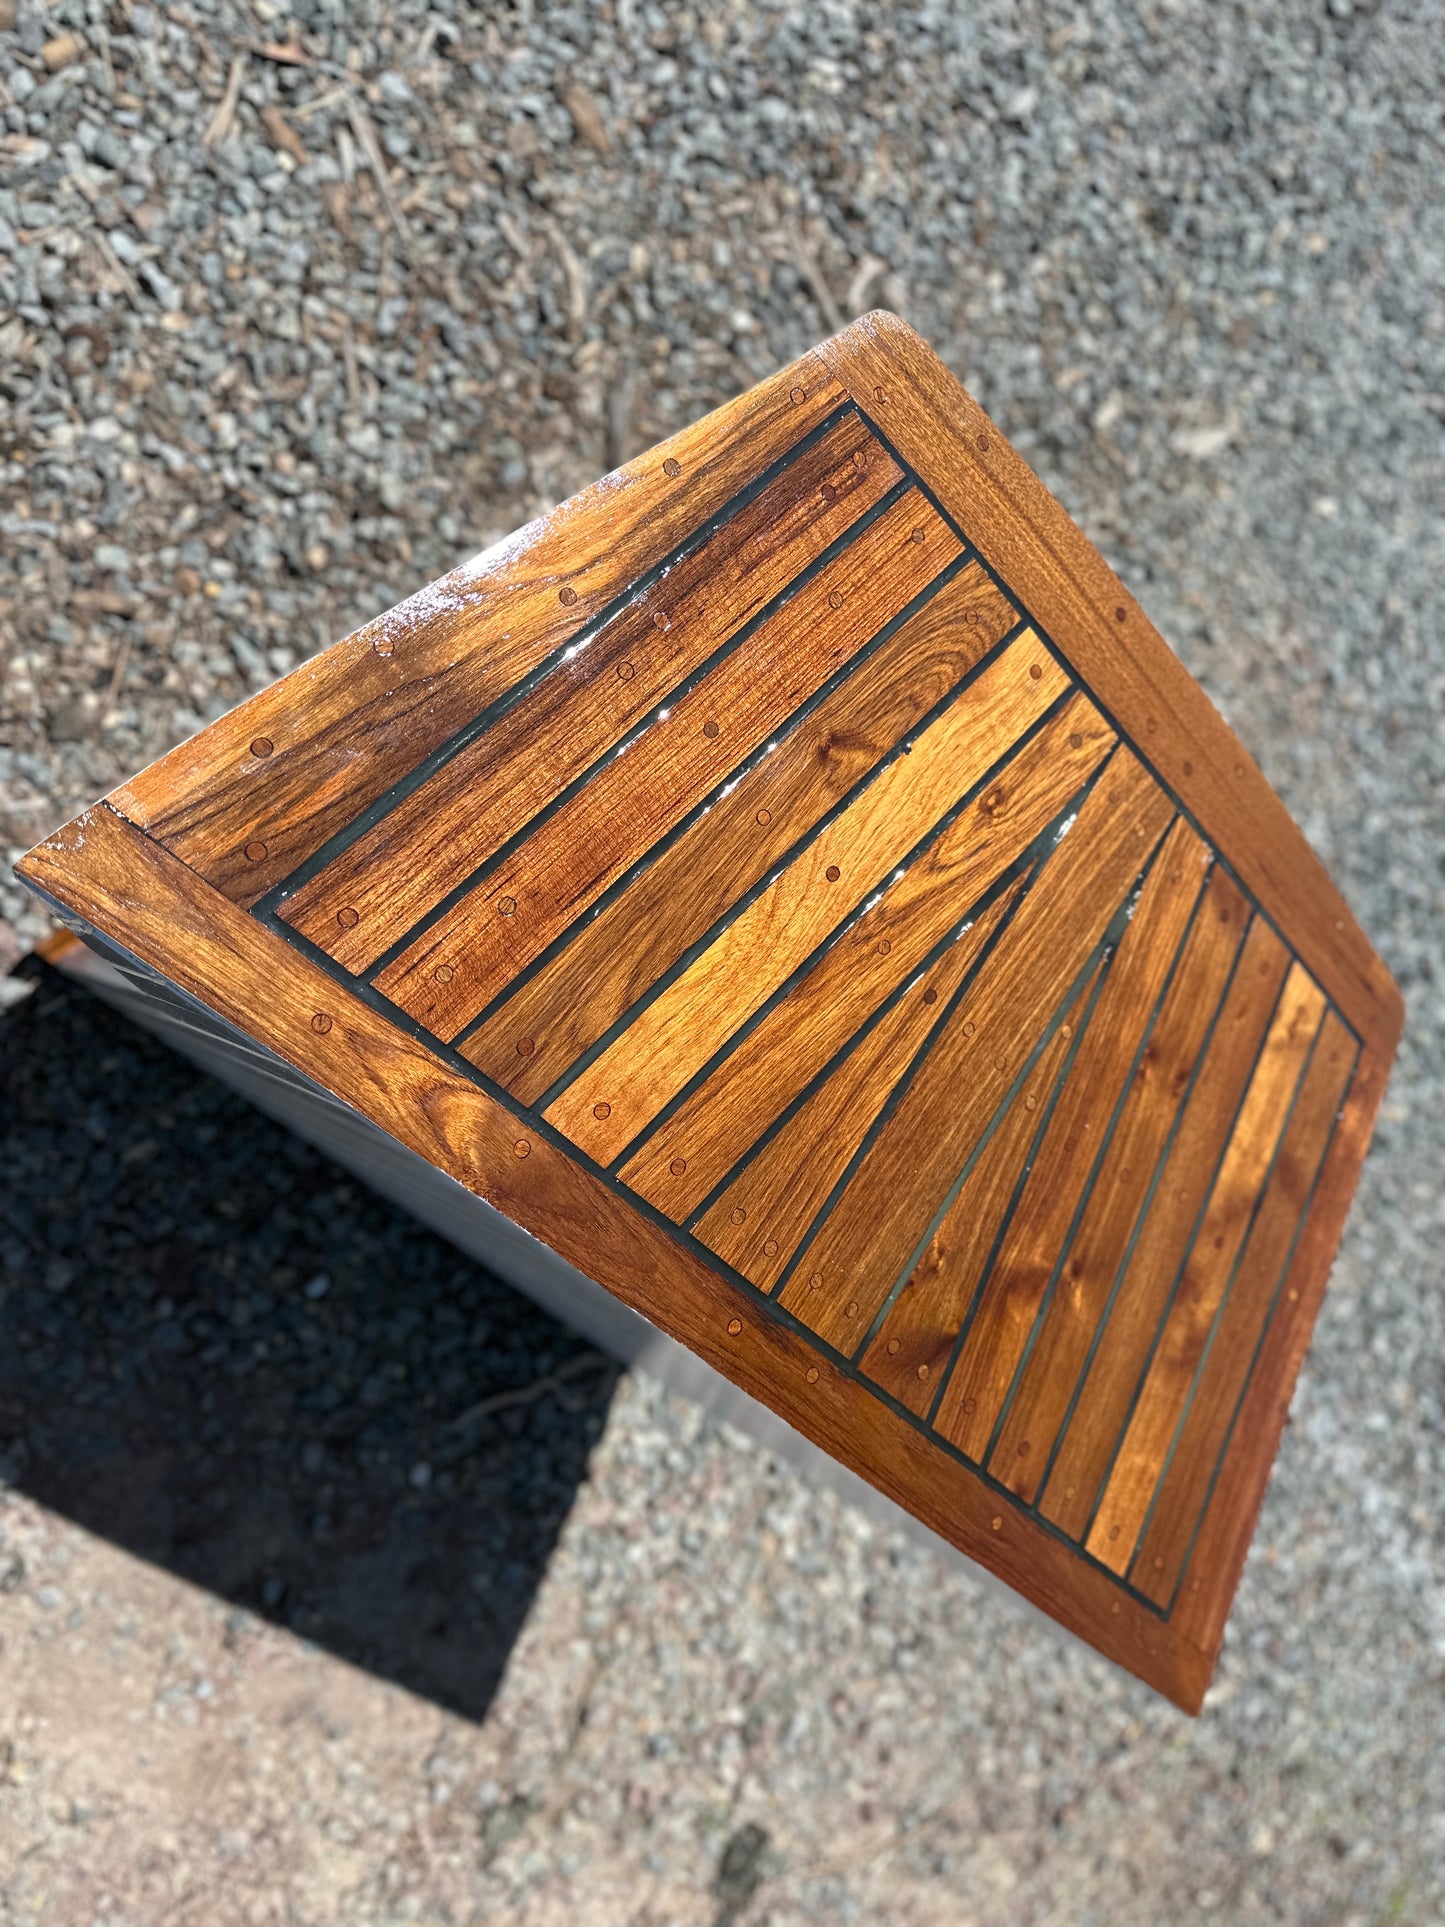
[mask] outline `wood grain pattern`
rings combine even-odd
[[[519,1134],[517,1120],[107,808],[99,806],[29,854],[20,867],[28,882],[67,910],[106,930],[123,947],[457,1178],[738,1383],[832,1454],[1129,1670],[1152,1680],[1184,1709],[1198,1710],[1210,1671],[1201,1651],[1128,1596],[1115,1613],[1116,1582],[1084,1566],[1059,1542],[1022,1514],[1000,1519],[997,1496],[963,1466],[949,1460],[856,1381],[818,1362],[814,1348],[537,1133]],[[321,1013],[333,1016],[332,1028],[318,1034],[312,1020]]]
[[[306,700],[288,678],[261,692],[125,784],[115,795],[116,807],[241,905],[253,903],[492,701],[549,657],[764,469],[835,412],[847,397],[811,353],[741,398],[619,469],[559,508],[369,624],[301,670]],[[258,759],[250,745],[270,741],[273,751]]]
[[[1085,698],[1075,698],[986,782],[986,786],[869,905],[754,1029],[650,1136],[622,1168],[625,1181],[678,1220],[698,1205],[755,1140],[887,995],[912,972],[1067,806],[1113,744],[1113,736]]]
[[[1067,1062],[1075,1030],[1089,1006],[1104,964],[1100,964],[1010,1103],[961,1189],[941,1220],[863,1354],[860,1368],[873,1380],[923,1417],[934,1403],[952,1349],[1026,1165],[1053,1092]]]
[[[1358,1053],[1347,1029],[1333,1012],[1327,1012],[1273,1171],[1234,1278],[1190,1390],[1190,1401],[1171,1451],[1135,1561],[1133,1583],[1163,1608],[1171,1602],[1244,1385],[1331,1135]]]
[[[761,1289],[774,1287],[891,1094],[899,1087],[940,1016],[1023,889],[1027,879],[1015,883],[977,916],[936,962],[913,977],[898,1000],[726,1188],[695,1228],[700,1240]],[[673,1173],[662,1159],[654,1155],[631,1181],[645,1194],[649,1177],[659,1191],[666,1188],[665,1171],[675,1184],[688,1173]]]
[[[1288,1413],[1291,1396],[1323,1293],[1328,1267],[1326,1256],[1338,1243],[1373,1121],[1384,1092],[1388,1066],[1365,1050],[1359,1057],[1293,1257],[1265,1329],[1231,1431],[1212,1497],[1204,1514],[1181,1591],[1169,1621],[1213,1659],[1219,1651],[1228,1607],[1238,1583]]]
[[[935,1418],[938,1430],[972,1458],[981,1461],[1078,1208],[1109,1119],[1144,1040],[1203,887],[1210,852],[1182,817],[1171,829],[1147,877],[1134,914],[1122,938],[1078,1058],[1009,1226]]]
[[[1133,755],[1117,749],[1068,834],[1038,871],[1031,888],[900,1104],[870,1148],[838,1208],[831,1214],[781,1297],[783,1304],[830,1343],[852,1350],[929,1224],[939,1198],[973,1151],[1030,1052],[1172,819],[1172,807]]]
[[[1114,572],[972,397],[960,386],[918,334],[893,315],[876,312],[819,347],[822,360],[961,525],[1030,615],[1054,638],[1067,637],[1066,655],[1087,686],[1152,758],[1243,882],[1279,925],[1296,935],[1301,958],[1357,1031],[1388,1056],[1392,1054],[1404,1019],[1399,992],[1322,865],[1250,756]]]
[[[1086,1208],[1070,1243],[1056,1253],[1056,1284],[988,1460],[996,1475],[1027,1501],[1033,1500],[1140,1213],[1235,963],[1249,914],[1244,899],[1223,871],[1213,872],[1205,898],[1102,1157],[1091,1170]],[[977,1457],[985,1457],[984,1446],[971,1434]],[[1262,944],[1270,942],[1267,927],[1260,925]]]
[[[776,749],[758,762],[614,901],[579,928],[566,947],[516,990],[462,1046],[464,1055],[526,1103],[539,1099],[685,952],[945,699],[1017,622],[1017,612],[977,564],[970,562],[779,740]]]
[[[1289,957],[1275,935],[1257,918],[1241,952],[1241,968],[1214,1033],[1160,1173],[1159,1184],[1125,1265],[1039,1505],[1041,1510],[1071,1536],[1084,1534],[1147,1352],[1211,1184],[1272,1015]]]
[[[732,657],[694,686],[623,755],[615,758],[376,979],[379,989],[440,1037],[451,1038],[596,900],[600,894],[772,733],[837,668],[852,657],[960,554],[960,544],[918,494],[911,490],[786,603],[757,633],[746,663]]]
[[[217,722],[31,854],[21,873],[74,917],[217,1013],[242,1055],[269,1051],[516,1221],[1113,1657],[1192,1710],[1201,1701],[1402,1021],[1397,991],[1256,768],[1102,561],[973,402],[901,323],[873,316]]]
[[[1091,1552],[1118,1573],[1126,1572],[1187,1393],[1267,1178],[1304,1067],[1324,1013],[1324,996],[1297,962],[1291,968],[1231,1134],[1226,1152],[1176,1291],[1155,1340],[1155,1347],[1085,1543]]]
[[[781,593],[828,544],[842,536],[901,479],[901,472],[852,412],[810,449],[785,466],[774,482],[635,596],[595,635],[283,905],[284,919],[352,971],[362,971],[569,785]],[[355,914],[338,923],[343,908]]]
[[[962,794],[978,784],[1066,690],[1066,678],[1028,631],[971,685],[968,699],[948,707],[914,742],[909,753],[885,765],[838,816],[825,826],[693,963],[641,1012],[588,1069],[546,1112],[551,1122],[603,1164],[610,1162],[786,979],[904,862]]]
[[[1058,818],[1115,743],[1113,735],[1086,698],[1073,698],[996,772],[918,856],[884,885],[850,926],[664,1121],[622,1167],[623,1179],[675,1219],[692,1211],[873,1010],[930,955],[932,949]]]

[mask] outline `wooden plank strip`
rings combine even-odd
[[[289,680],[262,691],[115,791],[115,806],[238,903],[252,904],[486,706],[543,662],[757,477],[842,406],[847,392],[813,353],[651,450],[349,637],[306,666],[307,703],[300,706]],[[261,757],[251,748],[258,741],[272,745]]]
[[[463,1054],[524,1102],[534,1103],[695,943],[954,689],[1017,622],[1013,607],[976,562],[970,562],[780,739],[776,745],[621,894],[579,928],[569,943],[531,977],[462,1045]]]
[[[1041,869],[1003,936],[957,1006],[903,1100],[873,1142],[782,1294],[784,1304],[829,1342],[850,1350],[878,1310],[956,1175],[961,1171],[1043,1031],[1095,949],[1173,816],[1172,804],[1132,753],[1120,747],[1087,798],[1073,825]]]
[[[1243,895],[1221,869],[1214,870],[1144,1051],[1130,1082],[1102,1158],[1091,1166],[1087,1201],[1068,1247],[1056,1250],[1048,1295],[990,1455],[988,1434],[979,1437],[978,1414],[964,1414],[974,1425],[955,1424],[948,1434],[963,1433],[971,1455],[985,1461],[1021,1497],[1030,1502],[1061,1425],[1156,1170],[1235,966],[1250,914]],[[1260,945],[1269,942],[1267,928],[1261,924]]]
[[[1178,817],[1146,879],[1136,909],[1124,933],[1087,1034],[984,1289],[934,1419],[938,1430],[973,1458],[981,1461],[1084,1193],[1089,1172],[1179,954],[1204,882],[1211,854],[1186,819]]]
[[[283,919],[352,971],[362,972],[454,887],[470,875],[777,597],[811,560],[848,530],[899,481],[901,472],[852,411],[710,535],[642,589],[597,633],[283,904]]]
[[[835,671],[897,615],[961,552],[957,541],[919,494],[910,490],[802,587],[754,634],[744,663],[732,657],[695,685],[623,754],[619,754],[375,979],[381,990],[438,1036],[451,1039],[658,840],[713,789]]]
[[[820,346],[821,357],[952,516],[1025,609],[1066,651],[1085,682],[1132,740],[1140,743],[1247,887],[1294,940],[1303,962],[1361,1035],[1389,1057],[1404,1023],[1401,995],[1335,885],[1249,754],[1107,563],[986,414],[915,331],[893,315],[874,312]]]
[[[1068,688],[1064,676],[1027,631],[916,739],[909,753],[893,760],[789,862],[737,918],[725,926],[694,962],[648,1005],[547,1111],[550,1121],[602,1163],[610,1163],[785,981],[877,890],[955,803],[985,776]],[[1018,822],[1020,791],[1000,778],[998,813]],[[1018,855],[1048,819],[1047,815],[1018,845]],[[966,908],[966,900],[942,920],[944,929]],[[897,982],[896,965],[884,982]]]
[[[904,1076],[951,998],[1025,885],[1021,878],[981,913],[931,966],[919,972],[898,1000],[723,1192],[695,1228],[699,1239],[763,1290],[774,1286],[886,1101]]]
[[[1074,1411],[1065,1419],[1053,1467],[1047,1471],[1039,1509],[1071,1537],[1083,1537],[1167,1299],[1209,1191],[1273,1012],[1290,958],[1279,940],[1258,916],[1242,950],[1240,971],[1209,1045],[1160,1175],[1086,1365]]]
[[[1086,1541],[1087,1549],[1115,1572],[1126,1573],[1184,1403],[1260,1196],[1325,1007],[1324,996],[1297,961],[1291,968],[1177,1288],[1167,1310]]]
[[[1186,1415],[1178,1431],[1135,1558],[1130,1582],[1164,1609],[1170,1605],[1252,1361],[1324,1156],[1356,1058],[1355,1042],[1337,1015],[1330,1010],[1325,1016],[1263,1200],[1196,1377]]]
[[[1230,1431],[1224,1455],[1168,1622],[1213,1660],[1219,1650],[1229,1605],[1234,1596],[1287,1420],[1291,1398],[1320,1305],[1389,1073],[1389,1060],[1366,1049],[1360,1052],[1306,1215],[1302,1233],[1271,1310]]]
[[[954,1342],[1039,1135],[1039,1127],[1071,1051],[1075,1030],[1089,1006],[1104,964],[1100,965],[1039,1057],[988,1140],[974,1168],[943,1217],[863,1355],[861,1368],[867,1376],[923,1418],[932,1406]]]
[[[680,1222],[701,1202],[895,987],[905,980],[1071,801],[1113,745],[1112,733],[1086,698],[1077,695],[1008,761],[1004,769],[861,914],[629,1159],[622,1173],[627,1182]]]
[[[915,1515],[1105,1653],[1192,1712],[1200,1703],[1210,1672],[1202,1652],[1028,1517],[999,1507],[997,1494],[791,1328],[538,1132],[531,1132],[490,1097],[116,816],[104,807],[91,810],[23,861],[25,880],[78,916],[100,925],[118,943],[499,1209]],[[313,1023],[319,1013],[334,1019],[323,1033]]]

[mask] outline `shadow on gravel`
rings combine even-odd
[[[42,981],[0,1023],[0,1477],[95,1532],[472,1719],[484,1714],[581,1480],[615,1383],[615,1367],[565,1328],[95,999],[31,960]]]

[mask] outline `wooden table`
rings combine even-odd
[[[1402,1022],[1398,991],[1259,770],[1103,561],[985,415],[903,323],[874,314],[225,715],[27,855],[19,870],[83,934],[292,1082],[336,1100],[652,1321],[1087,1640],[1190,1711],[1201,1703]]]

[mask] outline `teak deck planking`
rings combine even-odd
[[[1007,1109],[892,1300],[877,1316],[860,1350],[863,1371],[922,1417],[930,1415],[945,1382],[949,1360],[978,1286],[989,1273],[989,1254],[1005,1222],[1011,1196],[1029,1164],[1032,1144],[1048,1112],[1049,1102],[1067,1072],[1076,1031],[1082,1029],[1105,966],[1101,963],[1008,1105]]]
[[[236,902],[249,906],[325,849],[326,840],[426,764],[425,760],[566,650],[618,600],[664,563],[679,540],[676,479],[686,476],[689,528],[701,528],[847,402],[847,392],[811,354],[657,450],[618,470],[552,514],[387,613],[304,668],[305,694],[285,678],[177,748],[115,792],[115,807]]]
[[[981,900],[1075,794],[1112,739],[1087,702],[1077,699],[1009,762],[1006,781],[991,770],[958,815],[932,836],[918,858],[886,884],[747,1035],[735,1041],[727,1057],[648,1138],[622,1169],[628,1182],[677,1220],[686,1215],[867,1018],[883,996],[896,990],[963,918],[981,907]],[[1021,796],[1017,784],[1033,775],[1040,779]],[[1015,809],[1003,807],[1009,795],[1019,797]]]
[[[916,492],[909,491],[761,624],[745,662],[734,653],[657,714],[655,725],[632,748],[624,747],[480,881],[460,880],[465,894],[374,978],[381,991],[450,1041],[655,842],[714,790],[883,625],[898,616],[961,551],[957,540]]]
[[[1021,1498],[1032,1501],[1097,1335],[1161,1160],[1167,1155],[1182,1104],[1189,1099],[1199,1058],[1234,972],[1247,912],[1240,894],[1221,871],[1211,881],[1123,1102],[1108,1123],[1103,1145],[1088,1174],[1086,1198],[1079,1223],[1058,1253],[1053,1292],[1041,1315],[1036,1345],[1026,1358],[1006,1410],[979,1454]],[[1270,944],[1273,936],[1262,923],[1256,930]]]
[[[781,1301],[822,1337],[850,1352],[928,1226],[931,1215],[972,1158],[1045,1030],[1092,957],[1169,818],[1169,803],[1129,752],[1119,750],[1082,807],[1075,826],[1036,875],[977,975],[942,1022],[933,1047],[808,1250],[806,1274],[794,1273]]]
[[[845,418],[718,530],[642,591],[483,733],[462,748],[390,813],[287,901],[285,919],[351,970],[364,970],[464,875],[494,856],[518,824],[536,815],[789,587],[813,556],[846,533],[901,480],[901,472],[854,416]],[[350,906],[357,918],[338,924],[338,913]]]
[[[753,886],[917,728],[1014,626],[1018,615],[975,560],[963,568],[813,708],[793,720],[771,749],[643,872],[622,896],[577,931],[554,959],[508,994],[501,1007],[462,1044],[463,1054],[525,1103],[535,1102]]]
[[[1129,1248],[1112,1285],[1106,1311],[1092,1335],[1089,1354],[1066,1419],[1048,1441],[1055,1446],[1042,1497],[1041,1511],[1073,1536],[1084,1537],[1090,1513],[1166,1307],[1170,1291],[1206,1202],[1235,1111],[1264,1042],[1283,974],[1277,939],[1258,957],[1254,940],[1269,932],[1257,921],[1241,951],[1239,969],[1163,1158],[1148,1207],[1134,1225]],[[1009,1439],[1005,1430],[990,1462],[1004,1476]]]
[[[855,904],[880,889],[965,790],[971,789],[1063,691],[1064,678],[1030,633],[1023,635],[970,689],[969,700],[954,704],[915,740],[910,751],[879,772],[851,805],[812,838],[689,968],[651,1003],[546,1113],[557,1127],[602,1163],[609,1163],[698,1069],[716,1055],[762,1003],[844,923]],[[595,1115],[600,1103],[610,1112],[604,1124]]]
[[[1320,1167],[1335,1117],[1346,1091],[1355,1051],[1345,1025],[1332,1013],[1326,1016],[1264,1195],[1235,1275],[1226,1285],[1169,1449],[1166,1465],[1141,1533],[1136,1559],[1140,1588],[1161,1607],[1169,1604],[1206,1497],[1211,1467],[1216,1466],[1287,1256],[1291,1240]]]
[[[1259,1202],[1278,1141],[1323,1014],[1323,997],[1298,963],[1292,969],[1238,1116],[1206,1209],[1193,1236],[1191,1252],[1162,1323],[1156,1323],[1155,1345],[1086,1540],[1087,1548],[1114,1570],[1126,1570],[1199,1358],[1249,1222]]]
[[[956,1361],[935,1421],[940,1431],[974,1460],[981,1462],[1051,1286],[1071,1246],[1071,1230],[1087,1198],[1090,1172],[1106,1142],[1109,1122],[1150,1034],[1157,1003],[1173,973],[1205,879],[1210,852],[1182,817],[1169,832],[1142,888],[1133,916],[1122,936],[1066,1086],[1051,1116],[994,1260],[959,1335]]]
[[[1106,1653],[1191,1711],[1200,1704],[1401,1023],[1399,996],[1325,874],[1245,752],[1094,550],[968,396],[902,323],[873,315],[221,719],[30,854],[20,871],[71,919],[155,970],[540,1238]]]
[[[745,1094],[759,1101],[743,1108],[749,1136],[758,1129],[755,1149],[695,1225],[699,1239],[762,1289],[775,1285],[857,1151],[868,1128],[925,1047],[936,1022],[1023,886],[1018,882],[979,913],[932,964],[902,982],[871,1027],[861,1026],[840,1062],[826,1061],[822,1072],[794,1092],[800,1073],[786,1054],[794,1017],[789,999],[775,1010],[776,1036],[760,1029],[748,1043],[766,1038],[778,1048],[757,1053],[757,1074]],[[680,1216],[689,1194],[678,1195],[682,1182],[702,1171],[698,1191],[725,1165],[725,1156],[706,1162],[693,1153],[685,1171],[672,1171],[671,1143],[664,1139],[659,1153],[650,1142],[643,1168],[624,1167],[623,1178],[650,1197],[648,1179],[672,1193],[670,1216]],[[736,1114],[721,1102],[712,1111],[719,1125],[731,1124]],[[794,1076],[780,1085],[775,1079],[791,1061]],[[826,961],[847,955],[840,944]],[[804,1099],[795,1111],[788,1099],[797,1095]],[[870,943],[875,956],[882,942]]]

